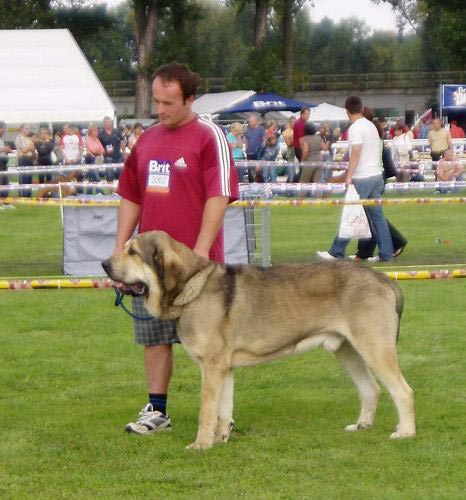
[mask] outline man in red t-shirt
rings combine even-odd
[[[198,118],[191,110],[199,78],[184,65],[173,62],[160,67],[155,73],[152,88],[155,107],[160,123],[146,130],[139,138],[126,162],[119,181],[118,192],[122,197],[119,214],[115,253],[120,252],[138,224],[139,232],[162,230],[191,248],[200,255],[219,262],[223,262],[223,235],[221,231],[226,205],[238,197],[238,180],[230,150],[224,134],[216,125]],[[140,413],[138,421],[127,424],[126,431],[141,434],[147,434],[170,428],[171,423],[166,411],[167,395],[172,369],[172,344],[178,342],[175,323],[155,318],[149,321],[135,320],[135,334],[137,343],[144,345],[144,360],[149,393],[149,402]],[[149,316],[141,298],[133,298],[133,309],[137,316]]]
[[[304,135],[304,129],[305,125],[309,119],[310,115],[310,109],[307,107],[303,107],[300,112],[300,117],[296,121],[293,128],[293,144],[296,158],[300,161],[302,156],[301,144],[300,140]]]
[[[465,138],[465,133],[462,127],[458,126],[458,124],[456,120],[451,120],[450,129],[450,134],[452,138]]]

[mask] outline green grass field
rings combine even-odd
[[[394,443],[388,437],[397,419],[388,393],[383,394],[373,430],[360,433],[344,433],[344,425],[353,422],[359,407],[356,392],[332,355],[318,351],[259,367],[236,370],[235,427],[230,443],[200,454],[183,448],[195,438],[199,400],[199,373],[179,345],[176,349],[175,371],[168,404],[174,427],[173,432],[145,438],[123,433],[125,423],[135,417],[146,398],[141,349],[133,345],[131,319],[113,307],[113,293],[109,290],[86,290],[0,291],[0,423],[0,498],[258,498],[263,499],[326,498],[464,498],[466,457],[464,426],[465,405],[464,372],[466,308],[465,297],[466,279],[399,282],[407,298],[399,345],[400,365],[415,394],[418,430],[417,438]],[[0,211],[1,231],[0,276],[57,275],[61,273],[61,231],[59,209],[42,207]],[[385,213],[409,238],[409,246],[396,265],[464,264],[466,243],[464,208],[460,206],[428,207],[389,207]],[[272,212],[272,261],[314,260],[315,250],[328,248],[337,226],[338,209],[279,209]],[[439,245],[437,238],[450,241]]]
[[[62,258],[62,232],[60,210],[56,207],[19,207],[14,210],[0,210],[0,222],[1,226],[0,277],[17,276],[60,275]],[[459,263],[466,267],[466,218],[464,205],[444,205],[436,206],[416,205],[386,206],[385,212],[390,220],[405,234],[409,241],[408,247],[398,259],[385,267],[394,266],[439,265],[447,264],[449,268]],[[271,214],[271,231],[272,259],[274,263],[316,260],[315,251],[328,249],[337,230],[340,213],[340,209],[333,207],[292,207],[290,208],[273,208]],[[356,244],[352,243],[348,249],[348,253],[354,253]]]

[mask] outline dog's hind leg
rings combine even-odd
[[[391,439],[404,438],[414,436],[416,432],[415,425],[415,416],[414,409],[413,392],[400,371],[397,360],[396,347],[395,343],[390,343],[384,342],[383,337],[380,337],[380,343],[362,345],[359,351],[361,355],[365,360],[370,368],[388,390],[393,400],[397,410],[399,418],[399,423],[395,432],[391,434]]]
[[[214,443],[215,432],[217,428],[219,405],[220,398],[228,371],[222,363],[216,360],[208,359],[210,360],[203,360],[200,366],[202,377],[201,402],[199,418],[199,426],[196,440],[186,448],[195,449],[209,449]]]
[[[233,370],[230,370],[226,376],[219,403],[217,428],[215,434],[215,442],[221,442],[226,443],[229,438],[230,432],[233,426],[233,403],[234,387]]]
[[[380,392],[380,388],[366,364],[362,358],[349,342],[345,341],[335,353],[338,359],[350,377],[357,388],[361,403],[361,411],[356,423],[348,425],[344,430],[351,431],[355,431],[370,428],[373,424]]]

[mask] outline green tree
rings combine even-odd
[[[44,28],[52,27],[54,19],[52,8],[50,4],[50,0],[0,0],[0,29],[21,29]]]
[[[464,34],[466,30],[466,5],[464,0],[373,0],[375,4],[383,2],[390,4],[398,16],[400,28],[402,29],[408,26],[421,36],[423,44],[423,55],[428,70],[459,69],[464,69],[464,62],[466,58],[466,45],[464,41]]]
[[[293,76],[294,70],[294,51],[295,53],[294,41],[296,17],[301,14],[301,10],[305,2],[302,0],[275,0],[274,5],[281,27],[281,54],[284,79],[287,93],[292,95],[294,90]]]
[[[136,84],[135,107],[135,116],[142,118],[151,117],[151,76],[153,68],[153,63],[155,47],[155,42],[157,35],[164,2],[155,0],[133,0],[134,15],[135,21],[135,40],[136,62]]]
[[[129,20],[129,6],[123,5],[116,10],[108,11],[104,5],[85,7],[70,7],[54,9],[55,19],[54,26],[60,28],[68,28],[71,32],[90,63],[101,80],[123,80],[133,78],[133,72],[131,68],[131,50],[132,30]]]

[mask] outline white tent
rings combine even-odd
[[[2,65],[0,84],[0,118],[9,124],[70,121],[83,123],[93,121],[100,121],[107,115],[114,119],[115,107],[68,29],[51,29],[49,30],[0,30],[0,58]]]
[[[228,106],[231,106],[255,94],[254,91],[237,90],[237,91],[222,92],[216,93],[208,93],[203,95],[194,101],[192,108],[193,111],[200,114],[215,114],[220,110]]]
[[[326,103],[323,103],[315,107],[311,108],[310,120],[314,122],[333,121],[348,121],[348,117],[345,108],[340,107]]]

